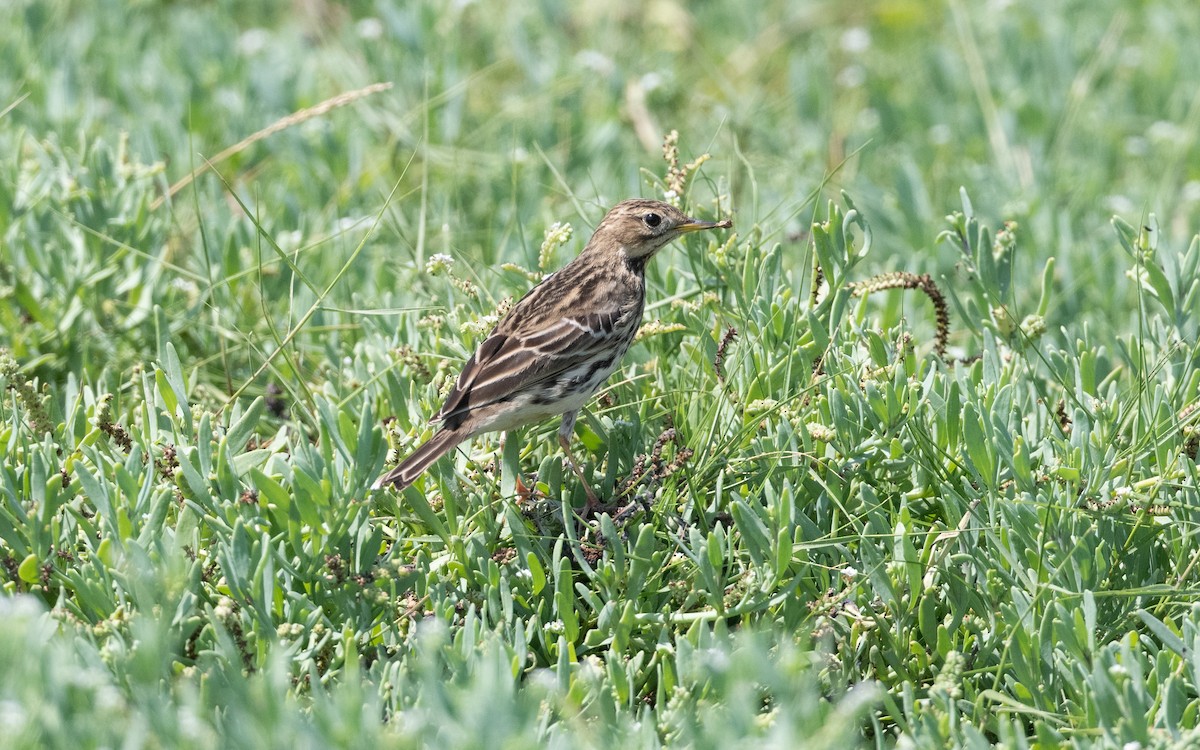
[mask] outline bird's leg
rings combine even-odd
[[[573,471],[582,484],[586,492],[588,500],[586,509],[589,513],[600,505],[600,501],[584,475],[581,468],[575,459],[571,450],[571,440],[578,411],[564,413],[559,432],[559,442],[564,452],[567,461]]]

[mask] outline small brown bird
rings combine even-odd
[[[667,203],[633,198],[620,203],[608,212],[579,256],[526,293],[504,317],[467,362],[440,412],[430,422],[443,425],[436,434],[375,483],[406,488],[438,458],[469,438],[485,432],[504,431],[562,414],[559,441],[570,465],[586,488],[590,508],[600,503],[570,451],[570,440],[579,411],[619,364],[640,326],[645,300],[645,262],[672,240],[688,232],[733,226],[731,221],[707,222],[693,219]]]

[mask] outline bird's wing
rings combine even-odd
[[[621,323],[622,313],[615,309],[610,311],[564,316],[543,327],[526,331],[501,331],[502,325],[486,339],[467,362],[441,410],[433,421],[453,422],[466,416],[471,410],[506,400],[528,388],[533,387],[602,354]]]

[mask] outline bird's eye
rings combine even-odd
[[[647,226],[653,228],[657,227],[661,224],[662,218],[659,214],[651,212],[644,215],[643,220]]]

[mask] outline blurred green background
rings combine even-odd
[[[1123,283],[1109,216],[1152,225],[1164,246],[1183,248],[1200,213],[1200,44],[1200,17],[1190,2],[764,2],[747,5],[717,2],[506,3],[480,2],[178,2],[6,3],[0,41],[3,152],[8,156],[6,264],[20,268],[67,258],[86,266],[80,245],[97,244],[111,256],[123,242],[133,247],[132,268],[147,254],[192,273],[159,294],[176,330],[195,337],[199,355],[225,336],[236,373],[254,358],[230,331],[246,331],[266,314],[282,324],[299,301],[267,277],[262,300],[232,293],[217,282],[259,265],[260,241],[211,173],[158,211],[130,204],[114,219],[90,202],[115,200],[97,184],[81,183],[69,197],[54,189],[53,162],[86,162],[97,138],[133,165],[162,165],[158,170],[123,169],[127,179],[152,179],[163,188],[254,132],[338,94],[386,80],[394,87],[270,135],[217,166],[276,242],[305,249],[298,263],[318,278],[347,257],[377,214],[384,220],[332,296],[345,309],[430,304],[406,279],[434,251],[469,260],[485,290],[497,287],[495,266],[507,260],[531,266],[546,224],[571,220],[582,235],[619,198],[649,193],[647,175],[661,173],[660,137],[676,128],[684,162],[705,151],[713,156],[692,186],[692,202],[734,208],[740,229],[761,226],[762,242],[783,242],[799,263],[808,261],[801,235],[822,202],[845,188],[876,229],[872,269],[953,274],[959,253],[934,239],[943,216],[960,207],[959,189],[966,186],[981,219],[1018,222],[1018,268],[1034,274],[1048,256],[1059,258],[1051,326],[1085,321],[1101,331],[1121,330],[1134,316],[1134,287]],[[127,310],[146,303],[113,286],[100,288],[120,329]],[[38,331],[10,331],[32,355],[50,351],[36,342]],[[75,324],[113,329],[102,310],[90,309]],[[69,237],[53,227],[55,210],[69,213],[77,225]],[[1011,304],[1023,311],[1033,290],[1018,286]],[[106,347],[76,356],[102,360],[123,348]],[[188,278],[201,290],[187,297]]]

